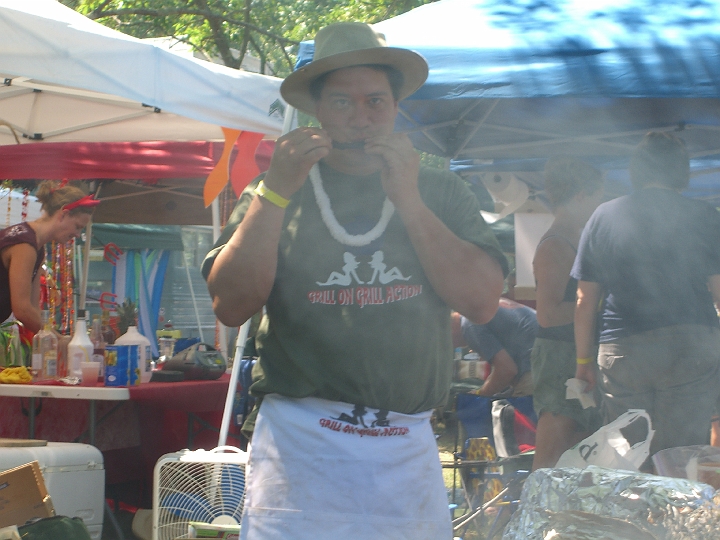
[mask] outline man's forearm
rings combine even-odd
[[[247,214],[224,248],[219,253],[208,276],[208,289],[213,300],[213,308],[218,319],[227,326],[239,326],[262,308],[271,292],[276,273],[278,245],[285,211],[260,197],[255,197],[249,206]]]
[[[477,324],[485,324],[494,316],[504,284],[502,269],[498,261],[475,245],[459,238],[419,199],[410,207],[398,209],[411,241],[426,274],[438,295],[453,309]]]

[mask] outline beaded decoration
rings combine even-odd
[[[11,193],[12,189],[12,182],[9,180],[4,180],[2,183],[2,188],[7,191],[7,207],[6,222],[5,227],[9,227],[11,224],[11,213],[12,209],[11,205],[12,201]]]
[[[50,255],[51,261],[49,269],[60,292],[59,306],[53,293],[48,295],[48,307],[50,320],[54,322],[54,326],[63,334],[71,334],[74,326],[74,279],[73,264],[74,240],[63,245],[56,242],[51,242]]]
[[[57,251],[56,242],[52,240],[49,251],[46,255],[46,265],[48,274],[52,276],[57,288],[59,283],[57,271],[58,265],[56,259]],[[47,308],[49,313],[49,320],[55,323],[56,319],[57,303],[57,299],[56,295],[49,291]]]
[[[63,319],[61,329],[61,333],[71,335],[73,331],[74,321],[74,270],[73,265],[75,240],[74,239],[63,245],[64,251],[65,274],[63,282],[65,283],[63,304],[64,310]]]
[[[28,188],[24,188],[22,192],[23,194],[22,204],[21,211],[21,221],[23,222],[27,221],[28,214],[29,196],[30,192]]]

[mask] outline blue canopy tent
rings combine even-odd
[[[630,151],[648,130],[677,130],[692,154],[693,179],[688,194],[720,203],[720,42],[720,3],[689,0],[556,0],[552,2],[493,0],[440,0],[374,25],[385,34],[389,45],[417,50],[429,61],[430,77],[420,90],[402,102],[396,128],[409,134],[418,149],[454,160],[453,164],[460,171],[509,171],[539,191],[542,166],[550,155],[576,155],[608,171],[610,195],[627,189],[626,171]],[[312,58],[312,43],[301,44],[299,66]]]

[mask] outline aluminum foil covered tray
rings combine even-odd
[[[522,492],[520,505],[505,530],[502,540],[679,540],[720,539],[720,491],[715,492],[711,486],[686,480],[591,466],[585,469],[563,468],[537,470],[527,478]]]

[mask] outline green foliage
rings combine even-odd
[[[427,167],[436,169],[445,170],[449,167],[448,159],[438,156],[424,152],[420,152],[421,160],[421,164]]]
[[[117,305],[116,310],[118,318],[118,323],[119,335],[124,335],[129,327],[137,325],[137,308],[134,302],[127,297],[122,304]]]
[[[107,26],[139,38],[170,37],[190,45],[194,50],[207,58],[219,58],[226,66],[240,68],[246,53],[260,59],[262,72],[284,76],[292,71],[299,42],[313,37],[317,30],[331,22],[356,20],[374,23],[405,12],[430,1],[426,0],[162,0],[60,0],[66,5]]]

